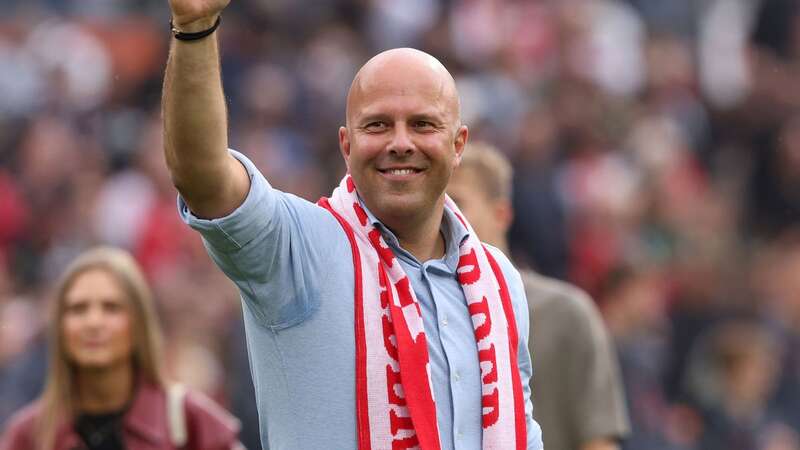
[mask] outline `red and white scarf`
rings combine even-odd
[[[395,256],[360,205],[352,178],[348,173],[329,199],[324,197],[319,203],[333,214],[344,228],[352,247],[355,279],[356,404],[359,450],[400,450],[405,449],[440,450],[440,444],[427,345],[419,303],[408,278]],[[454,203],[447,197],[445,207],[452,210],[469,231],[469,236],[460,247],[457,273],[471,314],[481,371],[483,448],[494,450],[526,450],[526,425],[522,388],[517,361],[518,336],[511,302],[504,277],[492,255],[482,245]]]

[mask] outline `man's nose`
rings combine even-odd
[[[391,154],[398,156],[407,156],[414,152],[415,147],[413,143],[407,126],[401,123],[394,127],[393,132],[392,139],[389,145],[388,149]]]

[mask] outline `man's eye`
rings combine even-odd
[[[364,128],[366,130],[372,132],[382,131],[386,129],[387,127],[386,123],[385,122],[375,121],[377,122],[372,122],[367,124]]]
[[[415,122],[414,125],[416,128],[420,128],[424,129],[429,128],[434,128],[434,124],[430,122],[421,120]]]

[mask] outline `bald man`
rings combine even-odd
[[[528,317],[521,277],[500,250],[482,244],[444,192],[468,139],[468,128],[461,124],[458,96],[452,76],[436,58],[414,49],[394,49],[375,56],[357,73],[347,97],[346,124],[339,129],[339,147],[349,170],[331,196],[315,204],[272,188],[259,170],[243,155],[227,148],[227,125],[215,32],[227,0],[171,0],[173,35],[163,93],[166,161],[179,194],[179,211],[186,223],[200,232],[212,259],[240,288],[263,447],[271,449],[498,449],[542,449],[541,430],[532,417],[529,384],[532,368],[527,347]]]

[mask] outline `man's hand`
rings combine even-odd
[[[173,25],[182,31],[189,32],[201,31],[210,27],[224,8],[229,4],[230,0],[168,0],[172,14]]]

